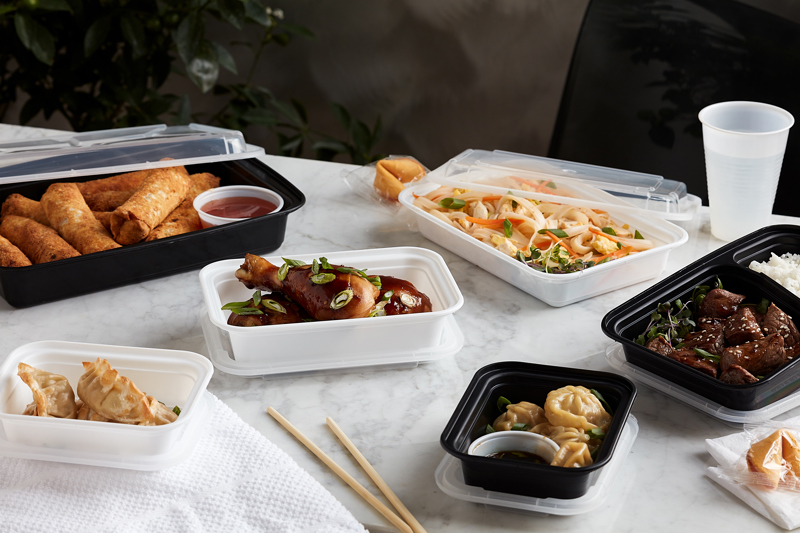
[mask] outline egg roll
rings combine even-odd
[[[84,197],[91,196],[100,193],[110,191],[126,191],[138,189],[146,178],[153,170],[147,169],[119,175],[80,183],[76,183],[79,190]]]
[[[114,237],[119,244],[132,244],[142,241],[156,227],[182,202],[189,192],[192,183],[185,168],[180,166],[152,170],[138,190],[121,206],[114,210],[111,219],[111,227]]]
[[[31,261],[28,258],[22,251],[8,240],[2,236],[0,236],[0,267],[13,267],[28,266],[32,265]]]
[[[80,256],[81,254],[63,239],[59,235],[57,231],[50,227],[45,226],[31,219],[14,215],[6,215],[0,224],[0,234],[16,246],[35,264],[45,263],[57,260]]]
[[[56,183],[49,186],[42,198],[41,202],[51,226],[69,243],[83,255],[121,247],[91,212],[75,183]]]
[[[112,212],[108,212],[92,211],[93,216],[100,222],[107,231],[111,234],[111,218]]]
[[[197,195],[205,191],[219,186],[220,179],[209,172],[190,175],[192,183],[189,193],[182,203],[168,215],[169,216],[149,234],[145,241],[150,241],[198,230],[202,228],[199,216],[193,206],[193,202]]]
[[[122,205],[133,195],[135,189],[130,190],[112,191],[105,191],[83,197],[87,204],[92,211],[105,212],[110,212]]]
[[[39,202],[25,197],[19,194],[15,193],[8,196],[0,209],[0,218],[9,215],[13,215],[20,216],[32,219],[41,224],[48,226],[50,225],[44,210]]]

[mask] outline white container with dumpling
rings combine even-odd
[[[400,193],[398,200],[415,218],[419,230],[425,237],[464,258],[503,280],[554,307],[560,307],[656,277],[665,267],[669,252],[689,240],[687,232],[669,221],[691,221],[701,203],[698,197],[687,193],[685,184],[658,176],[499,151],[466,150]],[[567,266],[563,268],[557,261],[542,259],[549,251],[547,229],[559,229],[552,238],[551,250],[559,243],[566,243],[558,253]],[[558,212],[525,208],[538,202],[546,202]],[[621,233],[594,234],[588,229],[601,230],[607,224]],[[504,218],[515,221],[507,227],[491,223]],[[451,193],[442,199],[436,195],[445,186]],[[517,252],[525,254],[527,263],[518,260]],[[591,261],[598,263],[586,268],[577,265]],[[592,216],[583,221],[580,209]],[[520,214],[506,216],[506,208]],[[617,241],[626,248],[617,253]],[[545,268],[564,271],[559,273],[540,270]],[[427,201],[426,195],[434,196],[435,200]]]
[[[185,457],[210,413],[210,405],[203,395],[214,369],[207,359],[193,352],[159,349],[103,345],[58,341],[40,341],[21,346],[8,355],[0,368],[0,455],[64,462],[146,470],[157,469],[172,465]],[[82,362],[95,362],[98,358],[106,359],[117,372],[134,383],[137,388],[168,411],[177,405],[181,412],[172,422],[161,425],[143,425],[22,414],[38,405],[30,388],[18,375],[19,362],[67,379],[76,400],[79,381],[85,372]],[[62,386],[40,377],[48,405],[67,402]],[[127,390],[122,386],[103,399],[105,409],[113,409],[119,400],[111,394],[123,394]],[[75,407],[62,407],[60,413],[68,412]],[[88,386],[86,395],[93,392]]]

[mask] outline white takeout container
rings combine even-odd
[[[143,458],[167,454],[180,439],[197,417],[202,396],[213,373],[213,367],[207,358],[193,352],[172,350],[91,344],[61,341],[40,341],[24,345],[11,352],[0,368],[0,421],[6,442],[36,448],[47,448],[86,455],[92,453],[114,457],[136,456]],[[180,406],[181,413],[175,422],[160,426],[141,426],[91,421],[21,415],[25,408],[32,400],[31,389],[17,376],[17,364],[23,362],[39,369],[65,376],[75,392],[80,377],[84,372],[82,361],[93,361],[99,357],[107,359],[112,367],[134,382],[140,390],[169,406]],[[69,452],[62,455],[69,460]]]
[[[231,326],[226,323],[231,312],[220,309],[225,303],[251,299],[254,291],[236,279],[235,273],[244,259],[218,261],[200,270],[200,282],[211,323],[228,334],[235,360],[241,362],[259,361],[264,364],[310,368],[324,368],[333,366],[354,366],[366,355],[414,351],[439,346],[449,317],[463,305],[463,296],[442,257],[431,250],[409,247],[391,248],[311,254],[290,254],[287,258],[311,263],[315,258],[326,257],[330,264],[368,269],[368,275],[387,275],[407,280],[430,298],[433,312],[425,313],[250,327]],[[277,266],[284,264],[280,255],[265,258]]]
[[[688,232],[665,219],[687,220],[692,218],[699,204],[699,198],[686,194],[685,185],[658,177],[514,154],[468,150],[427,175],[426,180],[406,187],[399,195],[399,202],[414,215],[420,232],[427,238],[531,295],[554,307],[560,307],[656,277],[664,270],[670,251],[688,241]],[[533,179],[548,179],[567,189],[577,197],[547,195],[515,189],[513,194],[523,197],[605,210],[619,223],[628,224],[656,243],[654,248],[572,273],[558,274],[540,272],[459,230],[414,205],[415,196],[422,196],[445,185],[497,194],[505,194],[510,189],[486,184],[492,179],[511,175]]]

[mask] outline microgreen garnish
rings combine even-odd
[[[312,263],[312,267],[311,269],[313,274],[317,274],[319,273],[320,265],[319,261],[316,259],[314,259]]]
[[[505,412],[506,408],[507,405],[511,404],[510,400],[502,396],[500,396],[497,401],[496,405],[499,411],[504,412]]]
[[[180,407],[176,405],[172,410],[172,412],[176,414],[178,416],[180,416],[181,412],[181,411]]]
[[[530,429],[530,425],[525,423],[515,423],[511,428],[511,430],[516,431],[526,431]]]
[[[496,431],[491,424],[487,424],[486,428],[485,429],[485,433],[488,434],[496,432]]]
[[[720,362],[721,356],[712,354],[707,351],[696,347],[692,350],[699,356],[714,362]]]
[[[608,414],[613,416],[613,412],[609,404],[604,398],[600,392],[595,389],[590,389],[590,391],[601,403],[601,404]]]
[[[284,258],[282,257],[284,261],[286,265],[287,263],[290,267],[303,266],[307,264],[303,262],[303,261],[291,259]]]
[[[438,205],[443,208],[449,209],[453,209],[455,210],[463,208],[466,204],[465,200],[449,197],[441,200]]]
[[[279,269],[278,274],[278,278],[280,281],[284,281],[288,273],[290,266],[288,263],[284,263]]]
[[[309,278],[312,282],[312,283],[320,285],[330,283],[336,279],[336,275],[332,273],[319,273],[313,275]]]
[[[274,300],[270,299],[265,299],[261,301],[264,308],[280,313],[285,314],[287,313],[286,308],[279,303]]]
[[[386,301],[390,300],[394,293],[394,291],[392,290],[388,290],[390,291],[386,291],[383,295],[381,299]]]
[[[602,429],[598,428],[593,428],[585,432],[590,439],[603,439],[606,435],[604,431]]]
[[[353,299],[354,293],[352,289],[345,289],[335,295],[330,304],[330,308],[335,310],[341,308],[345,306]]]
[[[610,235],[615,236],[617,235],[614,229],[610,227],[605,227],[601,228],[601,230],[602,232],[607,234]]]
[[[679,298],[673,303],[660,303],[655,311],[650,315],[650,322],[646,328],[645,333],[634,339],[638,344],[643,345],[657,336],[663,336],[670,345],[685,338],[688,333],[691,333],[696,325],[692,318],[692,312],[689,306],[690,301],[683,303]]]
[[[641,233],[637,230],[635,230],[634,239],[641,239],[643,240],[644,238]]]
[[[566,238],[569,236],[568,235],[564,230],[556,228],[546,228],[538,231],[539,234],[545,234],[548,232],[552,233],[555,236],[559,238]]]
[[[508,218],[506,218],[503,223],[504,233],[507,238],[511,237],[513,233],[513,226],[511,222]]]

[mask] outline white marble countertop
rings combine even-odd
[[[407,369],[356,371],[265,379],[236,377],[216,371],[208,388],[244,419],[290,455],[327,488],[362,522],[376,531],[389,527],[387,522],[265,413],[272,405],[368,488],[375,488],[324,424],[327,415],[337,422],[429,532],[522,531],[723,531],[780,530],[703,476],[710,457],[704,450],[704,439],[728,434],[737,430],[641,386],[632,411],[639,421],[639,434],[605,505],[590,514],[566,517],[536,515],[497,510],[451,498],[437,487],[433,473],[445,454],[438,443],[441,432],[475,371],[492,362],[512,360],[609,370],[603,354],[610,341],[600,330],[601,316],[657,281],[723,244],[710,235],[707,207],[701,209],[696,219],[684,226],[690,234],[689,242],[671,253],[666,271],[653,280],[561,308],[552,308],[420,236],[383,207],[367,205],[352,195],[340,177],[343,170],[355,167],[267,155],[263,160],[301,189],[308,200],[303,208],[289,216],[285,242],[276,254],[286,255],[397,246],[418,246],[434,250],[444,257],[466,300],[455,316],[466,340],[463,349],[453,357]],[[197,317],[203,303],[196,271],[25,309],[15,309],[0,299],[0,355],[21,345],[44,339],[179,349],[209,354]],[[0,126],[0,136],[20,138],[21,130]],[[774,216],[774,223],[796,222],[800,219]]]

